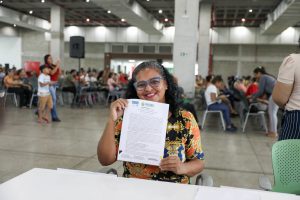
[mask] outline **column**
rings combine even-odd
[[[238,51],[237,66],[237,71],[236,76],[241,77],[242,71],[242,60],[241,62],[242,54],[242,47],[240,44],[238,47]]]
[[[51,56],[52,54],[53,62],[56,62],[57,59],[60,59],[62,68],[64,67],[64,38],[65,14],[64,9],[58,6],[52,6],[51,9],[51,32],[50,51]]]
[[[199,24],[199,31],[198,52],[198,74],[202,76],[202,77],[206,77],[208,75],[209,69],[210,49],[210,37],[211,17],[211,9],[212,5],[209,3],[202,3],[204,2],[200,3]]]
[[[194,97],[195,85],[195,68],[196,60],[198,28],[199,1],[200,0],[175,0],[175,32],[173,52],[174,74],[178,79],[180,87],[183,87],[185,92],[188,97]]]

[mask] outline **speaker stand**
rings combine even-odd
[[[81,65],[80,58],[78,60],[78,64],[79,68],[78,66],[78,72],[80,72]]]

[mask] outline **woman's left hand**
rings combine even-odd
[[[159,166],[162,171],[171,171],[175,173],[176,174],[180,175],[185,174],[185,170],[184,163],[178,158],[180,157],[174,156],[170,156],[161,160],[160,166]]]

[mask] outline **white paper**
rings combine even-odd
[[[119,147],[118,156],[118,160],[126,161],[130,162],[154,165],[159,166],[160,161],[163,157],[165,144],[165,140],[168,120],[169,106],[168,104],[159,103],[155,102],[136,99],[128,99],[128,105],[124,112]]]
[[[243,191],[237,190],[236,191],[228,190],[225,188],[205,187],[199,187],[196,195],[195,200],[261,200],[260,195],[252,192],[247,191]]]

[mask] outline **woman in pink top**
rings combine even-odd
[[[279,140],[292,139],[300,139],[300,53],[292,54],[285,58],[279,70],[278,78],[273,91],[272,95],[274,100],[277,105],[285,109],[284,116],[282,120],[282,128],[281,132],[279,136]],[[299,39],[299,50],[300,48],[300,37]]]
[[[118,89],[116,88],[120,86],[119,85],[116,80],[116,74],[111,72],[109,75],[107,82],[108,88],[109,86],[109,91],[113,91]]]

